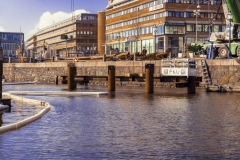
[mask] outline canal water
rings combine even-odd
[[[0,159],[90,159],[240,159],[240,93],[215,93],[217,92],[206,93],[204,89],[198,88],[196,94],[188,96],[186,88],[181,89],[167,88],[155,88],[154,94],[144,94],[144,87],[117,87],[116,92],[108,95],[92,96],[26,96],[28,98],[47,101],[54,106],[50,111],[39,120],[32,123],[18,130],[5,133],[0,135]],[[66,91],[66,85],[43,85],[36,84],[32,85],[10,86],[5,85],[3,88],[4,92],[13,90],[34,91]],[[107,91],[107,86],[90,86],[86,88],[78,86],[78,91]],[[3,125],[7,118],[9,113],[4,113],[3,118]]]

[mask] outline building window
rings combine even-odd
[[[158,44],[157,48],[160,49],[164,49],[164,39],[165,38],[162,37],[158,38]]]
[[[195,31],[195,25],[193,24],[187,24],[187,32],[191,32]]]
[[[165,26],[165,33],[168,34],[185,34],[185,26]]]

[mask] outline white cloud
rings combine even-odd
[[[34,29],[33,29],[29,32],[29,36],[31,36],[37,32],[39,30],[53,24],[54,23],[56,23],[72,17],[72,13],[68,13],[60,11],[53,13],[53,14],[48,11],[44,13],[43,13],[39,20],[40,21],[36,24]],[[75,13],[75,15],[77,15],[81,13],[89,13],[88,11],[82,10],[76,10]],[[28,36],[27,37],[28,39]]]
[[[1,26],[0,27],[0,31],[3,32],[6,30]]]

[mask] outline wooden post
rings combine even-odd
[[[2,80],[0,82],[0,103],[1,101],[4,105],[8,105],[9,107],[9,111],[11,111],[11,99],[2,99]],[[1,46],[1,42],[0,44],[0,74],[1,80],[3,76],[3,50]]]
[[[76,75],[76,67],[70,66],[68,66],[68,79],[67,77],[68,81],[67,79],[68,83],[68,89],[69,91],[72,90],[76,89],[76,84],[74,80],[74,76]]]
[[[108,66],[108,91],[115,91],[115,66]]]
[[[154,64],[146,64],[145,67],[146,74],[145,81],[145,92],[148,93],[153,93],[154,91],[154,81],[153,77],[154,71]]]
[[[55,80],[55,84],[58,85],[58,76],[56,76]]]
[[[195,85],[196,87],[195,79],[197,78],[194,76],[189,76],[188,78],[188,82],[187,86],[188,90],[188,94],[195,94],[196,92]]]
[[[103,54],[103,62],[106,62],[106,54]]]
[[[2,99],[2,82],[3,68],[3,48],[1,46],[1,42],[0,45],[0,75],[1,79],[0,84],[0,99]]]

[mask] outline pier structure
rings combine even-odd
[[[193,59],[184,58],[180,59],[164,59],[162,60],[161,73],[161,81],[167,82],[168,81],[173,81],[175,82],[177,87],[187,87],[188,89],[188,94],[193,94],[195,93],[197,70],[197,62]]]

